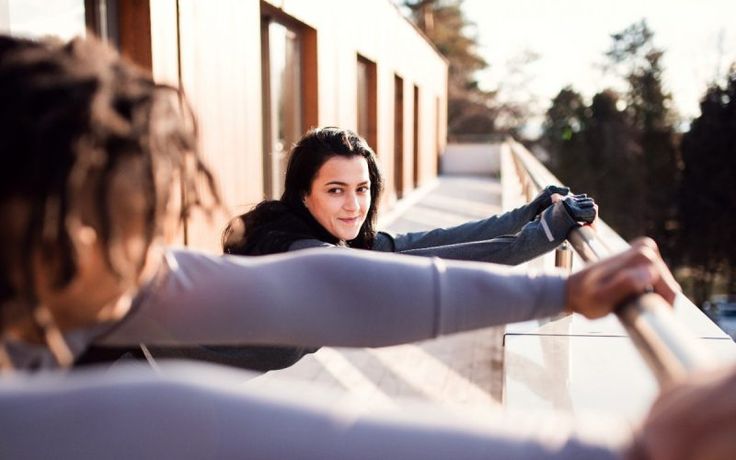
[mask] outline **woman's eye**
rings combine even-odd
[[[342,193],[342,189],[338,188],[331,188],[330,190],[329,188],[327,192],[330,194],[340,194]]]
[[[359,193],[367,193],[369,191],[369,187],[365,186],[362,186],[357,189],[358,194]]]

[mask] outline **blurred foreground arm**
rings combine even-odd
[[[567,284],[562,274],[533,275],[490,264],[387,255],[364,251],[309,250],[294,254],[258,257],[215,257],[188,251],[171,251],[159,275],[139,296],[129,317],[103,341],[110,345],[127,345],[141,342],[160,345],[195,344],[271,344],[351,346],[365,347],[393,345],[494,325],[553,315],[566,308],[592,318],[607,314],[623,299],[645,292],[650,285],[672,303],[676,286],[669,285],[671,276],[650,242],[645,240],[617,256],[586,268],[572,276]]]
[[[582,422],[552,416],[506,417],[500,412],[452,411],[415,403],[409,406],[383,407],[379,404],[369,408],[345,395],[295,381],[272,380],[265,386],[242,385],[248,374],[220,367],[180,363],[162,363],[161,374],[154,373],[150,368],[121,366],[110,371],[76,372],[68,376],[48,375],[44,379],[19,377],[0,386],[0,458],[34,458],[237,459],[390,459],[423,460],[435,459],[478,460],[493,458],[511,460],[536,459],[617,460],[622,447],[630,443],[631,431],[616,421],[589,420]]]
[[[736,366],[696,375],[683,382],[664,389],[652,407],[640,430],[635,442],[628,456],[629,460],[731,460],[736,458]]]

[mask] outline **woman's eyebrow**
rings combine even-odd
[[[345,182],[339,181],[333,180],[335,181],[330,181],[325,183],[324,186],[334,185],[345,186],[349,186],[349,184]],[[370,184],[370,181],[363,181],[357,184],[359,186],[366,185]]]

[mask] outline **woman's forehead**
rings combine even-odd
[[[367,160],[361,156],[343,157],[345,156],[333,156],[324,163],[319,170],[315,178],[315,182],[325,183],[335,181],[350,183],[356,183],[369,182],[370,178]]]

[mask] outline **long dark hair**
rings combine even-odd
[[[196,123],[182,95],[177,89],[156,84],[149,74],[126,61],[110,48],[93,38],[76,39],[68,43],[32,41],[0,35],[0,152],[4,164],[0,169],[0,306],[16,305],[34,308],[36,301],[31,254],[40,254],[55,286],[61,288],[71,282],[77,272],[77,253],[72,238],[74,225],[81,222],[96,229],[108,268],[119,276],[140,271],[146,255],[127,257],[120,247],[119,229],[132,212],[141,213],[145,219],[143,245],[146,250],[162,231],[173,177],[180,175],[190,201],[183,206],[183,215],[191,202],[199,202],[198,183],[206,183],[214,205],[219,202],[212,176],[200,160],[196,147]],[[135,181],[143,191],[141,204],[139,197],[113,196],[111,182],[122,174]]]
[[[371,203],[364,222],[356,238],[345,243],[351,248],[369,249],[373,246],[376,230],[377,207],[383,185],[383,179],[379,170],[375,154],[366,141],[350,130],[333,127],[312,129],[297,142],[290,153],[285,180],[285,190],[279,200],[261,202],[254,209],[232,220],[223,233],[223,247],[225,254],[260,255],[287,251],[293,242],[302,239],[315,239],[334,244],[340,242],[318,223],[304,205],[304,197],[309,194],[313,182],[320,168],[332,157],[339,156],[350,158],[357,156],[365,158],[369,171]]]

